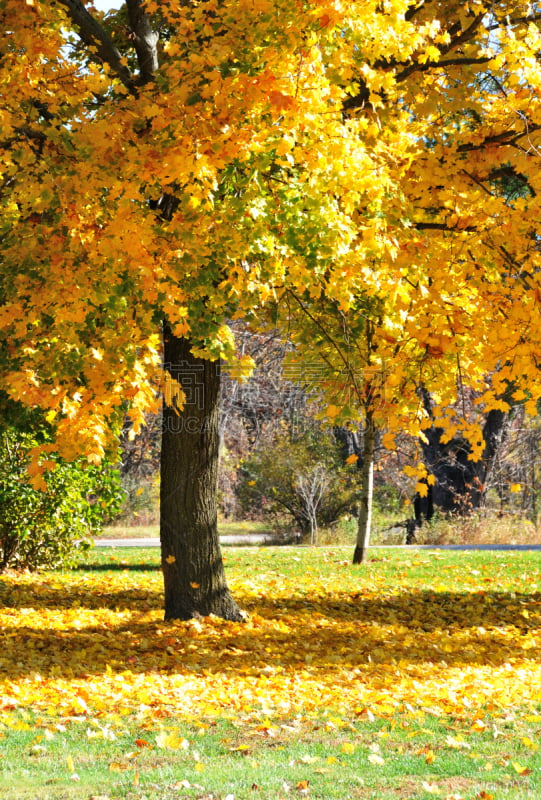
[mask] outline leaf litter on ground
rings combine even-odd
[[[97,556],[84,570],[39,575],[5,575],[0,579],[1,619],[5,645],[1,653],[0,730],[40,730],[35,757],[60,733],[53,724],[74,720],[87,727],[86,737],[113,748],[126,723],[138,725],[127,753],[109,767],[120,774],[148,754],[181,752],[190,757],[192,779],[208,770],[204,757],[178,724],[199,725],[203,732],[221,719],[244,733],[225,748],[230,757],[246,759],[264,743],[282,748],[292,719],[294,735],[322,724],[327,743],[335,733],[336,745],[325,757],[308,751],[297,761],[304,769],[323,770],[362,755],[363,770],[391,769],[398,752],[389,739],[362,743],[354,734],[357,722],[371,725],[385,719],[402,730],[401,752],[430,772],[424,783],[446,797],[437,777],[441,747],[451,758],[472,759],[480,736],[504,742],[510,735],[497,727],[518,707],[522,712],[512,723],[522,749],[507,748],[498,765],[519,781],[532,774],[532,758],[537,758],[535,721],[541,697],[539,558],[538,554],[455,554],[420,553],[373,557],[365,566],[353,567],[339,548],[320,550],[261,549],[226,552],[231,585],[250,617],[244,625],[213,618],[167,623],[162,620],[160,572],[154,568],[138,569],[136,554]],[[426,719],[449,727],[436,750],[431,744]],[[488,775],[495,763],[486,759]]]

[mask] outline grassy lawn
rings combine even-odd
[[[4,645],[0,653],[0,796],[3,800],[81,798],[268,800],[292,798],[408,800],[438,797],[450,800],[537,800],[541,795],[541,630],[541,552],[499,552],[373,551],[366,565],[350,565],[351,548],[281,548],[231,548],[224,553],[231,587],[250,617],[244,625],[213,619],[164,623],[161,611],[161,580],[158,549],[95,550],[73,571],[0,577],[0,616]]]
[[[494,509],[481,511],[469,517],[453,517],[447,518],[436,515],[430,525],[424,525],[416,534],[416,543],[429,545],[452,544],[470,545],[475,544],[541,544],[541,525],[535,525],[521,514],[501,514]],[[399,513],[385,513],[375,512],[371,541],[373,545],[391,545],[404,544],[406,533],[404,526],[395,523],[403,522],[410,512],[404,510]],[[261,534],[272,537],[288,530],[287,520],[282,519],[279,528],[270,521],[241,521],[219,520],[219,535],[242,536],[249,534]],[[341,521],[330,529],[319,529],[318,544],[326,546],[347,545],[354,546],[356,534],[356,520],[350,519]],[[113,539],[159,537],[159,525],[118,525],[107,527],[99,537]]]
[[[154,525],[115,525],[106,527],[99,538],[121,539],[136,538],[159,537],[159,524]],[[248,534],[263,534],[271,536],[274,534],[274,529],[265,522],[253,521],[237,521],[233,522],[229,521],[221,521],[219,524],[219,531],[220,535],[244,536]]]

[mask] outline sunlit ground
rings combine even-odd
[[[0,618],[4,645],[0,653],[1,692],[0,709],[30,708],[51,715],[140,712],[151,715],[174,708],[176,716],[279,715],[333,709],[337,712],[391,714],[408,706],[473,717],[478,709],[530,704],[541,700],[540,553],[435,553],[425,551],[373,556],[367,565],[352,567],[349,550],[269,548],[228,551],[226,556],[230,587],[249,615],[248,623],[236,624],[213,618],[165,624],[162,619],[161,576],[156,565],[158,553],[149,551],[95,555],[89,570],[35,575],[8,575],[0,577]]]

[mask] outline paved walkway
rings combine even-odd
[[[541,545],[535,544],[481,544],[477,545],[374,545],[370,549],[398,549],[421,550],[448,550],[471,551],[477,550],[500,551],[541,551]],[[250,546],[267,544],[271,545],[277,543],[273,537],[262,534],[251,534],[244,536],[220,535],[220,545],[239,545]],[[159,538],[150,538],[114,539],[95,539],[95,547],[159,547]],[[354,543],[349,546],[353,547]]]
[[[96,539],[94,543],[96,547],[159,547],[161,541],[156,537],[150,537],[146,538],[101,539]],[[225,545],[244,545],[249,546],[267,544],[271,545],[277,542],[274,537],[262,534],[250,534],[245,536],[224,535],[220,536],[220,544]]]

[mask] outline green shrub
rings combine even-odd
[[[314,540],[317,535],[317,526],[328,526],[335,522],[343,515],[352,511],[358,498],[358,480],[355,467],[345,465],[340,446],[329,431],[320,430],[293,441],[285,433],[277,437],[273,443],[267,444],[251,455],[243,464],[243,477],[237,490],[243,512],[249,516],[257,509],[258,514],[281,514],[285,512],[293,518],[303,538]],[[312,496],[318,494],[317,503]]]
[[[68,463],[49,455],[55,466],[46,475],[47,491],[34,489],[27,471],[30,450],[38,444],[38,436],[8,429],[0,432],[0,571],[11,567],[32,569],[59,567],[72,561],[78,550],[88,548],[92,541],[92,536],[99,532],[103,524],[119,505],[121,498],[118,481],[118,472],[111,465],[91,466],[80,462]]]

